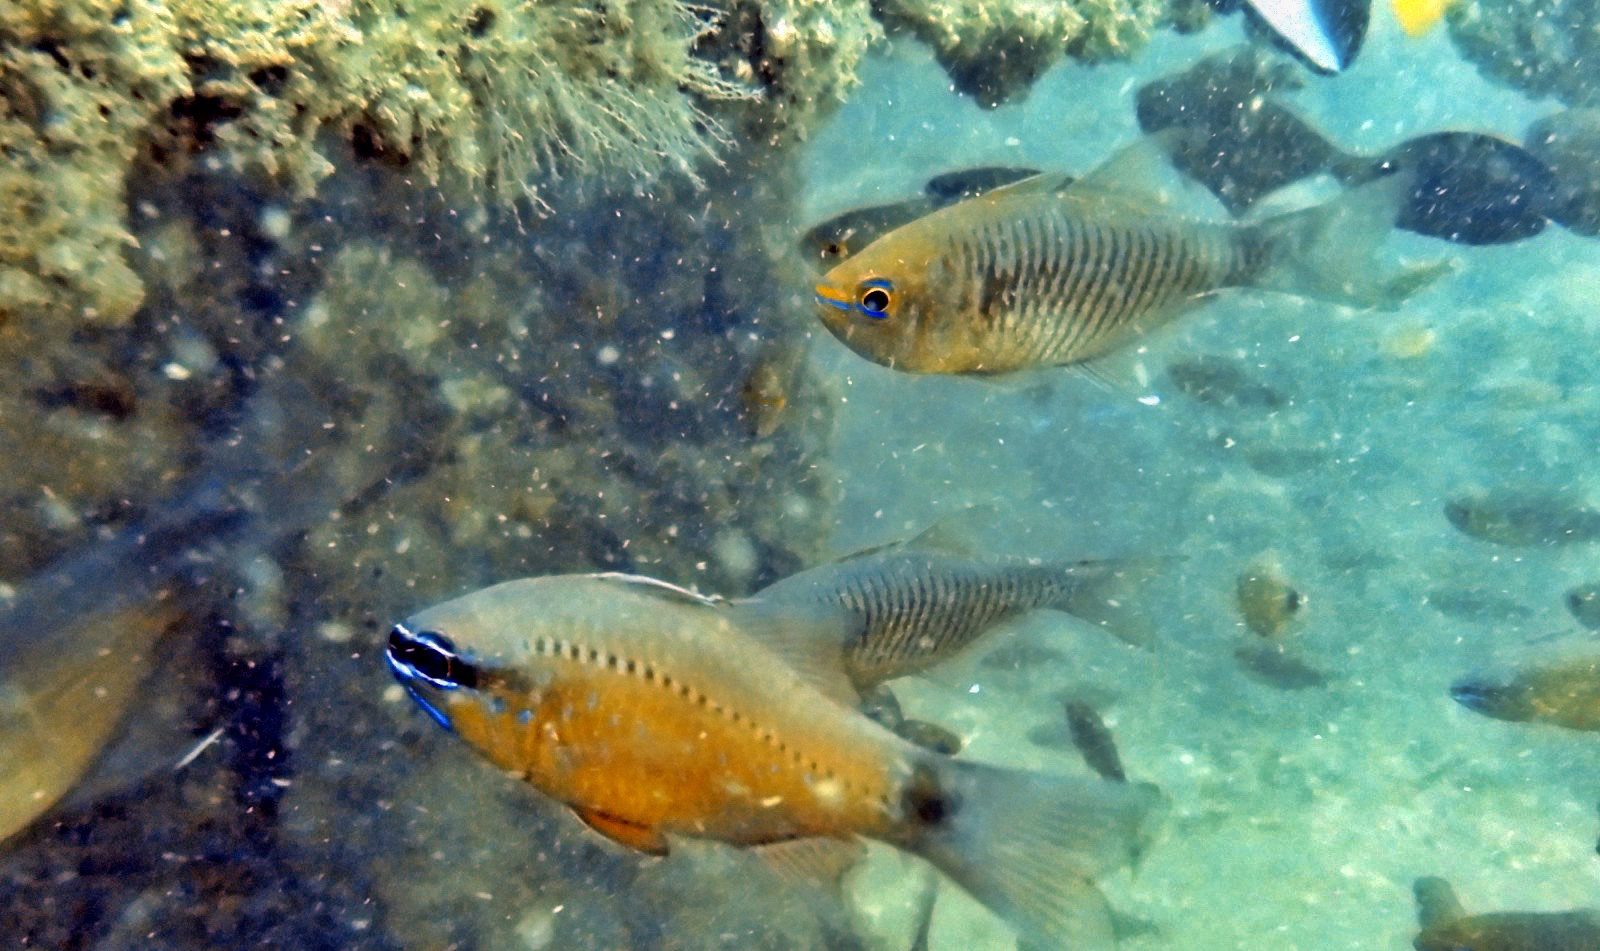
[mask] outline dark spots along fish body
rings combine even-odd
[[[1588,908],[1561,912],[1499,912],[1471,915],[1466,914],[1448,883],[1441,878],[1426,877],[1416,880],[1413,889],[1418,911],[1419,933],[1412,944],[1416,951],[1593,951],[1600,946],[1600,912]]]
[[[1549,546],[1600,541],[1600,512],[1569,494],[1553,492],[1497,490],[1492,492],[1464,495],[1450,500],[1444,504],[1444,515],[1459,532],[1481,540],[1513,547]]]
[[[1600,630],[1600,582],[1592,582],[1579,585],[1569,590],[1564,597],[1565,604],[1570,612],[1583,626],[1592,630]]]

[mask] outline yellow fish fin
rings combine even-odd
[[[1391,7],[1396,19],[1404,32],[1409,36],[1414,38],[1421,37],[1436,27],[1454,0],[1391,0]]]
[[[632,823],[592,810],[574,809],[576,816],[593,830],[607,838],[631,849],[653,855],[666,855],[669,850],[666,837],[659,831]]]
[[[839,888],[842,878],[864,858],[867,849],[859,839],[843,839],[813,837],[772,843],[753,847],[752,851],[773,871],[785,880],[806,883],[822,883],[834,888]]]

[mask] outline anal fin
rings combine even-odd
[[[866,854],[865,845],[858,839],[843,839],[812,837],[765,844],[750,849],[773,871],[785,880],[803,883],[821,883],[837,889],[843,876],[856,866]]]
[[[592,810],[574,809],[576,816],[592,829],[607,838],[631,849],[653,855],[665,855],[669,851],[666,837],[659,831]]]

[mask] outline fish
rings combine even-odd
[[[852,351],[884,366],[911,373],[996,374],[1042,366],[1080,364],[1111,352],[1225,289],[1247,287],[1281,291],[1359,307],[1392,307],[1446,271],[1440,263],[1381,274],[1371,254],[1391,228],[1408,185],[1402,174],[1363,185],[1326,205],[1248,224],[1192,220],[1171,207],[1171,194],[1151,179],[1159,175],[1160,151],[1147,140],[1124,150],[1091,175],[1068,183],[1053,175],[1038,175],[937,210],[889,232],[832,268],[814,288],[819,314],[825,326]]]
[[[1396,217],[1395,227],[1459,244],[1480,245],[1519,242],[1543,232],[1549,220],[1581,220],[1581,213],[1562,214],[1562,184],[1550,160],[1555,153],[1582,156],[1584,137],[1567,133],[1581,124],[1557,122],[1552,133],[1534,129],[1528,134],[1551,144],[1543,153],[1531,143],[1527,148],[1494,135],[1470,131],[1441,131],[1407,139],[1377,154],[1351,152],[1336,144],[1285,104],[1281,95],[1303,88],[1303,80],[1257,48],[1243,47],[1217,53],[1176,74],[1150,81],[1136,92],[1136,113],[1141,129],[1150,135],[1178,129],[1188,134],[1163,137],[1175,168],[1216,195],[1232,215],[1242,215],[1266,196],[1293,183],[1324,173],[1347,188],[1399,170],[1410,176],[1411,186]],[[1587,184],[1594,180],[1579,173],[1572,178]],[[1582,168],[1585,158],[1574,158],[1568,164]],[[1569,140],[1578,146],[1568,151],[1559,146]]]
[[[798,243],[800,251],[813,266],[821,266],[824,271],[868,245],[879,237],[934,210],[1039,173],[1038,169],[1004,166],[985,166],[942,173],[927,180],[922,195],[900,201],[851,209],[815,225],[804,233]]]
[[[957,542],[941,538],[938,525],[914,539],[865,550],[784,578],[755,593],[746,602],[754,609],[780,617],[790,612],[837,611],[849,619],[841,648],[848,678],[860,689],[927,669],[960,652],[1000,624],[1034,610],[1051,609],[1072,615],[1136,646],[1146,646],[1154,636],[1149,619],[1142,614],[1137,591],[1163,562],[1154,558],[1063,561],[966,553]]]
[[[1247,627],[1262,638],[1281,639],[1303,616],[1302,611],[1306,603],[1305,597],[1288,579],[1281,564],[1275,555],[1267,553],[1250,564],[1236,579],[1236,606]]]
[[[1465,494],[1446,501],[1443,509],[1447,520],[1460,532],[1476,539],[1511,547],[1553,546],[1600,541],[1600,512],[1571,493],[1554,491],[1497,489],[1492,491]]]
[[[1503,912],[1467,915],[1450,885],[1443,878],[1425,877],[1416,880],[1413,889],[1418,911],[1419,933],[1412,944],[1416,951],[1593,951],[1600,946],[1600,910],[1578,909],[1561,912]]]
[[[1277,45],[1319,74],[1336,74],[1346,69],[1355,58],[1363,42],[1370,21],[1370,0],[1243,0],[1251,21],[1268,32]]]
[[[1484,716],[1507,721],[1546,723],[1577,731],[1600,732],[1600,645],[1589,639],[1549,646],[1496,669],[1482,671],[1459,678],[1448,688],[1451,699]]]
[[[327,403],[285,375],[269,379],[244,405],[239,426],[201,449],[195,469],[142,519],[53,563],[20,584],[16,596],[0,605],[0,764],[0,842],[20,831],[58,803],[107,792],[138,779],[163,763],[166,746],[193,742],[185,732],[141,728],[133,714],[151,678],[182,663],[185,648],[179,637],[197,634],[198,620],[234,590],[217,583],[219,552],[266,551],[313,526],[348,499],[388,476],[390,436],[347,448],[323,424],[329,417]],[[106,766],[105,749],[126,744],[131,733],[140,750]],[[372,410],[350,430],[366,423],[381,434],[380,410]]]
[[[1589,582],[1574,587],[1565,594],[1564,601],[1569,611],[1580,624],[1592,630],[1600,630],[1600,582]]]
[[[1234,656],[1245,673],[1262,683],[1283,690],[1297,690],[1324,687],[1329,683],[1326,674],[1308,664],[1284,645],[1270,642],[1240,644],[1234,651]]]
[[[1127,776],[1120,759],[1113,737],[1096,710],[1089,704],[1081,700],[1067,700],[1064,705],[1069,734],[1073,744],[1089,767],[1104,779],[1117,782],[1127,782]]]
[[[883,683],[862,690],[859,709],[870,718],[902,738],[931,751],[953,756],[961,750],[964,744],[960,736],[942,726],[926,721],[905,717],[894,693]]]
[[[1252,378],[1237,359],[1216,355],[1199,355],[1174,361],[1167,367],[1167,375],[1180,392],[1200,403],[1221,407],[1267,410],[1279,409],[1290,401],[1279,389]]]
[[[1450,586],[1435,587],[1425,593],[1425,604],[1446,616],[1461,620],[1494,621],[1523,621],[1533,616],[1534,611],[1504,592],[1490,587],[1469,585],[1460,587]]]
[[[799,840],[877,840],[923,858],[1026,937],[1053,946],[1109,946],[1110,924],[1092,879],[1131,861],[1161,809],[1155,787],[1049,775],[951,759],[911,745],[860,712],[839,651],[851,620],[842,612],[823,609],[777,615],[635,575],[550,575],[503,582],[423,610],[392,627],[384,654],[390,670],[426,714],[495,766],[566,806],[595,832],[638,852],[664,856],[678,837],[750,848]]]
[[[1391,10],[1396,20],[1407,35],[1414,38],[1422,36],[1431,31],[1444,17],[1449,8],[1454,5],[1454,0],[1391,0]]]
[[[1600,108],[1572,108],[1535,120],[1524,133],[1523,141],[1528,152],[1550,169],[1555,182],[1554,193],[1547,211],[1551,218],[1573,233],[1591,237],[1600,236]]]

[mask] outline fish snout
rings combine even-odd
[[[392,674],[424,711],[436,722],[447,730],[453,728],[442,708],[442,693],[461,689],[476,689],[479,680],[477,667],[462,655],[448,638],[435,631],[426,630],[415,632],[402,623],[391,628],[385,653],[385,660]]]
[[[1451,698],[1458,703],[1478,713],[1493,716],[1500,692],[1496,686],[1478,680],[1464,679],[1452,684],[1448,691]]]
[[[814,286],[815,301],[821,306],[847,312],[855,311],[855,303],[853,297],[846,293],[826,284],[818,284]]]

